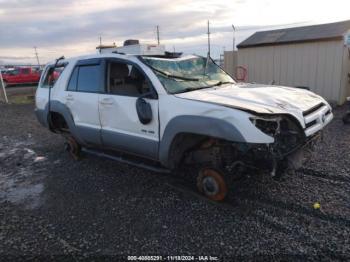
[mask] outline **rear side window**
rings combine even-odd
[[[70,91],[76,91],[77,89],[78,72],[79,68],[77,67],[76,66],[71,76],[70,80],[68,84],[67,90]]]
[[[61,75],[66,65],[65,63],[64,65],[60,65],[55,68],[54,72],[50,73],[51,70],[49,69],[53,68],[53,66],[46,69],[44,74],[45,74],[42,81],[40,85],[41,88],[49,88],[50,86],[54,86],[54,85],[57,81]]]
[[[77,91],[86,92],[100,92],[101,88],[100,73],[101,75],[100,65],[85,65],[79,67],[78,77],[77,90]]]
[[[28,68],[24,68],[26,69],[22,69],[22,73],[25,74],[29,74],[30,73],[30,69]]]

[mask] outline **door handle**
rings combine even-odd
[[[100,104],[105,105],[111,105],[115,102],[111,99],[109,98],[105,98],[101,100],[100,103]]]
[[[66,98],[66,100],[73,101],[74,99],[75,98],[71,95],[67,95]]]

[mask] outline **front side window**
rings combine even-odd
[[[147,93],[151,91],[149,81],[145,77],[143,73],[134,65],[121,62],[108,62],[107,68],[108,72],[107,77],[107,93],[117,95],[127,96],[138,97],[143,94]]]
[[[193,91],[199,89],[207,88],[227,83],[236,83],[233,79],[211,60],[204,57],[192,56],[176,59],[171,59],[148,57],[142,57],[143,61],[152,69],[167,91],[172,94]]]

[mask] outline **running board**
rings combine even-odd
[[[131,165],[137,167],[149,170],[154,172],[161,173],[168,173],[172,172],[170,170],[165,168],[159,167],[154,166],[141,163],[137,163],[134,161],[125,159],[125,158],[118,156],[116,156],[102,152],[90,149],[82,148],[82,152],[100,157],[109,159],[117,161],[123,163]]]

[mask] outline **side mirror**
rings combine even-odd
[[[149,91],[149,92],[141,94],[139,97],[140,98],[146,98],[153,99],[158,98],[157,93],[156,93],[153,91]]]
[[[141,123],[145,125],[146,124],[150,123],[152,120],[152,115],[153,117],[151,105],[141,96],[136,101],[136,106],[138,117]]]

